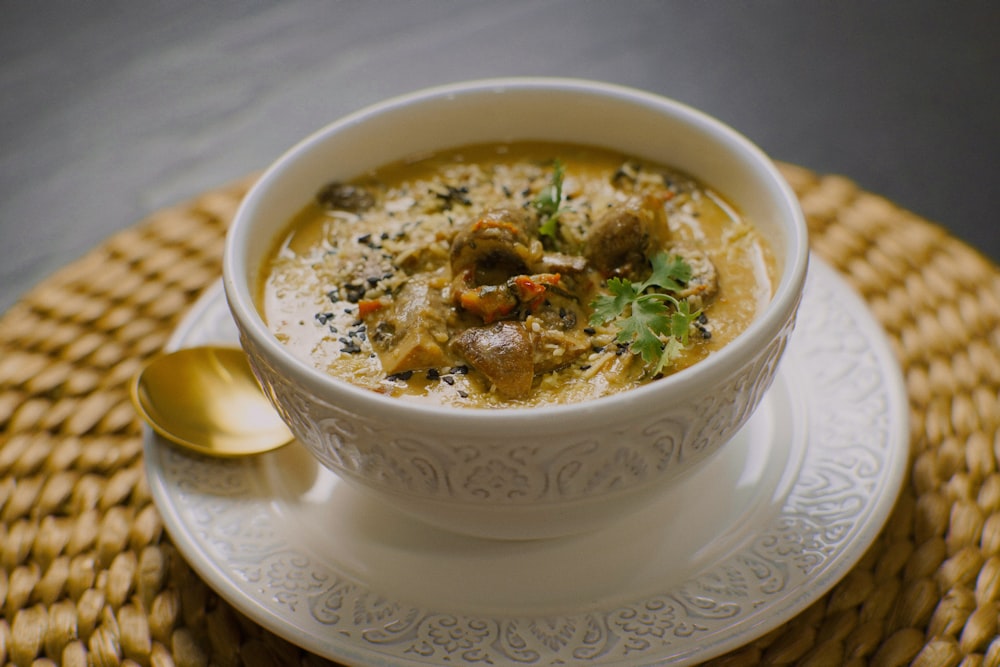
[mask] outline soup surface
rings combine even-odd
[[[625,390],[690,366],[721,348],[746,328],[771,297],[774,265],[770,250],[751,225],[718,194],[676,170],[595,148],[573,145],[527,142],[471,146],[392,164],[348,183],[331,182],[290,222],[261,275],[258,299],[264,318],[278,340],[318,368],[360,386],[392,396],[468,407],[516,407],[582,401]]]

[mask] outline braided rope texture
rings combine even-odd
[[[134,666],[329,665],[254,624],[213,593],[188,567],[165,533],[143,476],[141,427],[127,398],[127,382],[145,359],[160,350],[195,298],[218,278],[225,230],[252,179],[245,179],[160,212],[117,235],[39,285],[0,318],[0,665]],[[902,494],[884,530],[856,567],[833,590],[787,624],[711,663],[715,665],[1000,666],[1000,269],[938,227],[837,176],[821,176],[793,165],[780,165],[807,213],[813,250],[840,271],[866,301],[888,334],[905,376],[911,414],[911,459]]]

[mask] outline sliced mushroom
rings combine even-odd
[[[470,365],[485,376],[501,395],[507,398],[523,398],[530,393],[534,375],[533,358],[533,342],[522,322],[502,321],[487,327],[473,327],[465,330],[453,339],[453,345],[456,351],[462,355]]]

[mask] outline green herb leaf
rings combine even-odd
[[[635,300],[632,304],[630,316],[620,320],[617,340],[621,343],[629,343],[633,352],[640,355],[646,364],[656,364],[663,350],[663,343],[660,339],[660,335],[670,330],[671,321],[668,311],[661,300],[652,297],[656,295],[646,295]]]
[[[540,235],[554,238],[557,230],[557,222],[559,215],[567,209],[560,207],[562,202],[562,190],[564,175],[564,166],[560,159],[555,159],[553,165],[553,173],[551,182],[538,193],[532,203],[540,215],[541,223],[539,230]]]
[[[669,338],[664,345],[662,352],[653,371],[654,376],[662,373],[664,368],[668,367],[680,354],[684,350],[684,345],[677,338]]]
[[[656,286],[669,291],[680,291],[692,277],[692,268],[678,255],[670,255],[664,251],[651,258],[652,274],[637,291],[641,291],[647,287]]]
[[[545,218],[539,228],[539,234],[542,236],[548,236],[554,238],[557,230],[557,216],[550,216],[552,217]]]
[[[621,316],[625,310],[639,295],[629,281],[616,278],[612,278],[607,281],[606,285],[611,295],[598,295],[591,305],[593,310],[590,320],[590,325],[598,326]]]
[[[687,300],[679,300],[669,292],[679,292],[692,275],[692,268],[679,256],[659,253],[652,260],[653,272],[647,280],[634,286],[628,279],[610,278],[606,284],[609,294],[597,296],[591,304],[592,312],[589,323],[594,326],[614,321],[617,328],[616,340],[622,344],[628,344],[632,353],[639,355],[645,364],[653,369],[653,374],[659,374],[677,358],[687,344],[690,327],[701,314],[701,310],[693,311]]]
[[[671,316],[670,333],[671,337],[678,340],[683,345],[687,344],[690,329],[695,320],[700,316],[701,311],[691,311],[690,303],[685,300],[676,303],[676,310]]]

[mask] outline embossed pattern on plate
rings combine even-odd
[[[197,572],[230,603],[268,629],[318,654],[353,665],[522,664],[652,665],[700,662],[743,644],[780,625],[823,595],[855,564],[879,532],[895,502],[908,454],[907,404],[900,373],[882,333],[862,302],[830,268],[813,256],[799,320],[774,387],[735,443],[674,494],[608,532],[543,543],[496,543],[423,530],[361,496],[294,449],[240,461],[211,460],[181,452],[147,433],[146,460],[153,496],[175,543]],[[172,338],[174,347],[236,339],[220,289],[208,292]],[[577,567],[559,578],[560,564],[574,562]]]

